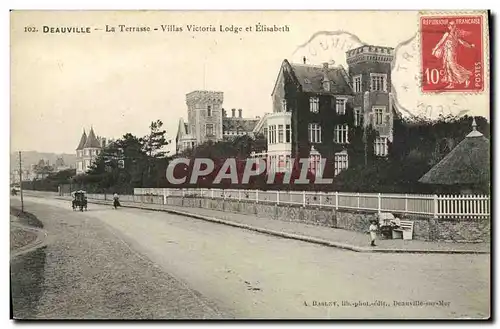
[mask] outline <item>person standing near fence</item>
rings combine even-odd
[[[370,221],[371,225],[369,226],[369,230],[371,241],[371,246],[376,246],[375,241],[376,241],[378,226],[378,221],[376,220],[372,220]]]

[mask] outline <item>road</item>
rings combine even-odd
[[[490,313],[490,255],[398,254],[358,253],[271,236],[241,229],[160,212],[123,208],[115,210],[108,206],[90,204],[88,212],[73,212],[68,202],[60,200],[25,197],[26,210],[35,214],[44,223],[48,236],[42,293],[35,309],[36,317],[85,318],[118,317],[169,318],[309,319],[396,318],[488,318]],[[412,301],[442,301],[439,305],[402,306],[398,303]],[[61,302],[67,309],[61,309]]]

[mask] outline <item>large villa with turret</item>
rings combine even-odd
[[[90,167],[92,163],[97,157],[101,151],[106,145],[106,138],[96,136],[92,126],[87,136],[85,130],[84,130],[79,143],[76,149],[76,173],[81,174],[85,173]]]
[[[325,158],[335,176],[352,164],[349,144],[364,137],[364,132],[370,125],[378,134],[372,145],[366,145],[372,149],[375,156],[384,157],[388,156],[388,145],[393,139],[393,122],[400,114],[394,104],[391,89],[391,63],[394,57],[394,48],[366,45],[350,50],[346,53],[348,68],[340,66],[331,66],[327,63],[320,65],[309,65],[304,57],[303,63],[291,63],[286,59],[281,63],[272,94],[272,112],[264,115],[258,119],[242,119],[241,110],[236,118],[234,108],[230,118],[222,107],[224,93],[212,91],[195,91],[185,95],[188,109],[188,123],[180,120],[176,139],[178,152],[194,147],[208,140],[218,141],[233,136],[228,128],[233,120],[237,129],[235,136],[246,134],[253,136],[261,132],[267,139],[267,151],[253,156],[265,159],[269,169],[278,172],[290,170],[292,158],[310,158],[311,172],[320,173],[320,161]],[[252,120],[252,125],[242,125],[246,120]]]

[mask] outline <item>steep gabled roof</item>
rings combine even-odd
[[[93,128],[91,128],[91,129],[85,143],[84,148],[101,148],[101,145],[97,139],[95,134],[93,130]]]
[[[238,128],[245,132],[252,132],[255,127],[260,120],[261,119],[255,118],[256,119],[245,118],[241,118],[225,117],[227,118],[223,118],[223,130],[226,131],[236,131],[239,129]]]
[[[77,150],[81,150],[83,149],[87,139],[87,136],[85,130],[84,131],[82,135],[79,143],[76,149]]]
[[[335,67],[327,69],[327,76],[331,84],[329,92],[323,89],[324,70],[322,66],[318,66],[303,64],[295,64],[294,62],[291,66],[296,77],[301,86],[303,92],[323,93],[330,94],[352,94],[352,90],[348,82],[345,78],[343,67]]]
[[[176,140],[178,141],[179,140],[184,136],[188,134],[188,124],[184,122],[183,118],[180,118],[178,124],[178,128],[176,136]]]
[[[325,72],[324,66],[315,65],[290,63],[285,59],[283,62],[275,84],[275,89],[282,73],[284,69],[290,73],[296,81],[297,84],[301,86],[303,92],[344,95],[349,95],[354,94],[349,83],[349,78],[346,71],[342,66],[328,67]],[[331,83],[329,91],[323,89],[323,82],[326,76]]]

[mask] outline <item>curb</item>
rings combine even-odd
[[[23,254],[27,253],[44,246],[46,241],[47,236],[47,232],[43,229],[41,229],[17,223],[10,223],[10,225],[23,230],[31,232],[36,234],[36,240],[28,244],[11,251],[10,254],[11,259],[19,256]]]
[[[130,205],[122,205],[122,207],[153,211],[164,212],[202,220],[225,225],[244,229],[270,235],[322,245],[356,252],[367,253],[401,253],[424,254],[490,254],[490,251],[468,250],[437,250],[415,249],[392,249],[360,247],[358,246],[325,240],[318,238],[302,235],[271,230],[225,220],[213,217],[195,214],[187,212],[169,209],[157,209],[140,206]],[[89,200],[89,203],[108,205],[112,204],[99,200]]]

